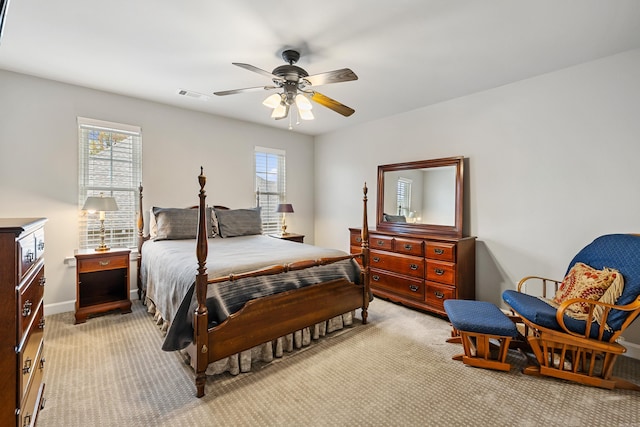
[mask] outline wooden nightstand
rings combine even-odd
[[[269,236],[276,238],[292,241],[300,243],[303,243],[304,239],[305,236],[300,234],[291,233],[287,233],[288,234],[272,234]]]
[[[89,315],[120,309],[121,313],[131,313],[131,308],[129,278],[130,268],[130,249],[112,249],[105,252],[97,252],[93,250],[80,250],[75,255],[77,264],[76,269],[77,273],[76,287],[75,324],[84,323]]]

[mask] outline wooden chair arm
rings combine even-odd
[[[602,340],[604,332],[608,329],[614,333],[608,342],[614,342],[624,330],[640,313],[640,297],[633,302],[624,306],[608,304],[597,300],[590,300],[579,298],[575,298],[566,300],[559,305],[556,314],[556,320],[564,331],[569,334],[575,336],[590,338],[591,325],[594,320],[595,311],[597,307],[602,307],[602,312],[600,316],[599,323],[598,340]],[[585,324],[585,330],[582,334],[574,332],[568,329],[564,322],[564,315],[568,307],[577,303],[582,303],[587,304],[589,308]],[[630,315],[619,330],[612,331],[607,324],[607,319],[609,314],[612,309],[624,311],[636,311],[635,315]]]
[[[559,285],[563,282],[560,280],[551,279],[538,276],[528,276],[521,279],[518,283],[517,288],[518,292],[523,292],[522,289],[525,284],[530,281],[537,280],[538,282],[533,283],[538,283],[542,285],[542,297],[546,299],[547,289],[547,282],[552,282],[554,285],[554,292],[558,291]]]

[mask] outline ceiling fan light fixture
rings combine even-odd
[[[308,98],[302,94],[300,93],[296,95],[295,100],[296,105],[299,111],[309,111],[312,109],[312,105]]]
[[[280,102],[274,109],[271,114],[271,118],[277,119],[281,119],[287,116],[288,110],[287,106],[282,102]]]
[[[281,94],[276,93],[269,96],[263,101],[263,105],[264,105],[270,108],[277,108],[280,104],[282,101]]]
[[[314,116],[311,110],[310,109],[308,110],[298,109],[299,115],[302,120],[314,120]]]

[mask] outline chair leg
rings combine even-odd
[[[470,366],[485,368],[503,371],[509,371],[511,367],[509,363],[505,363],[511,339],[511,337],[506,337],[459,331],[465,355],[454,356],[454,360],[460,360],[460,356],[462,356],[462,362]],[[492,355],[492,348],[491,339],[496,339],[499,343],[498,353],[496,359]]]

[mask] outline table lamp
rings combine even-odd
[[[102,252],[110,250],[110,249],[105,243],[105,230],[104,223],[106,211],[117,211],[118,207],[115,198],[111,197],[104,197],[102,192],[99,197],[91,196],[87,197],[87,198],[82,209],[91,213],[99,212],[100,226],[100,234],[101,242],[99,246],[95,248],[95,251]]]
[[[282,225],[281,227],[282,231],[282,235],[287,235],[286,229],[287,227],[286,223],[285,218],[286,213],[293,213],[294,211],[292,205],[293,204],[278,204],[275,212],[282,213]]]

